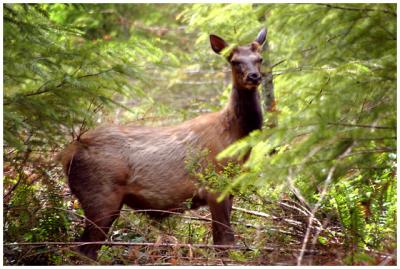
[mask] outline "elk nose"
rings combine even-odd
[[[248,74],[248,80],[255,83],[259,83],[261,80],[261,75],[258,73],[252,73]]]

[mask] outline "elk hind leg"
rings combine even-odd
[[[108,197],[102,197],[103,201],[96,200],[96,206],[86,207],[82,205],[85,211],[86,223],[85,229],[80,239],[83,242],[89,242],[104,241],[107,237],[108,232],[114,221],[119,216],[122,205],[122,198],[118,197],[118,195],[114,193],[115,194],[108,195]],[[82,244],[78,249],[81,253],[94,260],[97,258],[97,253],[101,246],[100,244]]]

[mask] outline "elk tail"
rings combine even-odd
[[[68,176],[69,176],[71,165],[74,159],[74,157],[79,149],[80,147],[80,142],[78,141],[73,141],[72,143],[68,145],[65,149],[57,154],[55,158],[56,161],[61,163],[63,167],[64,173]]]

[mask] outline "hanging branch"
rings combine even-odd
[[[32,152],[31,148],[28,144],[32,136],[32,134],[31,133],[24,144],[28,145],[28,148],[25,153],[22,161],[18,169],[18,181],[10,188],[8,190],[3,196],[3,201],[8,202],[10,199],[10,197],[9,197],[13,192],[20,184],[22,181],[26,180],[26,176],[23,171],[23,167],[24,168],[26,163],[27,163]]]
[[[53,87],[45,87],[50,83],[56,81],[54,80],[49,80],[45,82],[35,91],[27,93],[21,95],[21,97],[29,97],[39,95],[46,93],[55,91],[63,86],[68,83],[65,79],[65,76],[60,83]],[[109,72],[113,70],[113,68],[108,68],[110,69],[103,70],[96,73],[84,75],[76,77],[77,80],[89,77],[98,76],[104,73],[105,73]],[[4,98],[8,101],[3,102],[3,105],[9,105],[13,102],[12,101],[10,97],[6,97]]]
[[[329,4],[324,4],[320,3],[322,4],[316,4],[319,5],[325,6],[328,8],[344,10],[349,11],[368,12],[381,12],[392,15],[396,17],[397,17],[397,13],[393,11],[386,9],[381,9],[363,8],[351,7],[345,6],[341,6]]]

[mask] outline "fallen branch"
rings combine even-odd
[[[302,261],[305,253],[306,253],[307,249],[306,249],[310,234],[314,217],[316,213],[321,205],[323,200],[324,199],[331,182],[333,178],[334,173],[336,169],[336,165],[333,165],[330,169],[324,183],[323,188],[320,194],[320,197],[318,201],[314,206],[311,211],[311,215],[309,217],[309,221],[305,235],[300,253],[297,259],[297,266],[301,266]],[[354,143],[352,143],[337,159],[341,159],[348,155],[351,151],[354,145]],[[317,235],[315,236],[318,236],[318,232]]]
[[[92,242],[24,242],[4,243],[3,246],[40,246],[44,245],[49,246],[72,246],[95,245],[122,246],[130,246],[153,247],[169,247],[178,248],[182,247],[189,248],[210,248],[227,249],[231,249],[249,251],[259,250],[270,251],[279,251],[286,252],[290,251],[299,252],[302,250],[301,249],[293,248],[293,249],[274,246],[270,247],[253,247],[234,245],[219,245],[197,244],[189,244],[179,243],[175,244],[171,243],[154,243],[144,242],[140,243],[136,242],[121,242],[99,241]],[[321,251],[315,250],[310,250],[306,253],[321,253]]]
[[[232,207],[232,209],[246,213],[252,215],[268,218],[273,219],[271,220],[282,221],[288,223],[295,226],[302,226],[303,224],[302,222],[285,218],[279,217],[274,216],[263,212],[261,212],[250,210],[245,209],[237,207]]]

